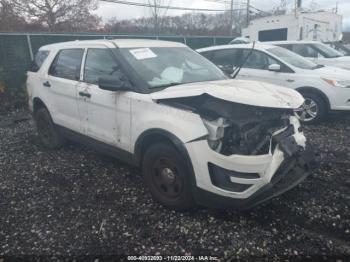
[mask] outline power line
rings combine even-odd
[[[169,9],[175,10],[192,11],[196,11],[221,12],[225,12],[229,10],[225,9],[217,9],[197,8],[182,7],[176,6],[171,6],[157,5],[142,3],[128,1],[118,0],[100,0],[100,1],[113,3],[125,5],[135,6],[148,7],[152,8]],[[237,10],[243,10],[241,9],[234,9]]]

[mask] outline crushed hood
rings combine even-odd
[[[241,80],[223,80],[219,81],[201,82],[180,85],[171,87],[151,94],[152,99],[157,101],[160,100],[187,97],[192,97],[207,94],[216,98],[228,101],[247,105],[263,107],[276,108],[295,109],[300,107],[304,101],[303,97],[297,92],[291,89],[262,82]]]

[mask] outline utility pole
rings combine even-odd
[[[232,31],[233,25],[233,1],[235,0],[231,0],[230,9],[230,22],[229,27],[230,25],[229,31],[230,29],[229,35],[231,35],[232,37],[233,33],[233,29]]]
[[[337,14],[338,12],[338,0],[336,3],[335,13]]]
[[[246,13],[247,11],[246,21],[246,25],[248,28],[250,21],[250,0],[247,0],[247,8]]]
[[[158,39],[159,33],[158,19],[157,6],[157,0],[154,0],[154,11],[155,27],[155,34]]]

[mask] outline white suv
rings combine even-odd
[[[91,145],[103,152],[142,168],[145,181],[154,199],[167,207],[179,210],[187,209],[196,204],[217,207],[234,207],[246,209],[282,193],[300,183],[308,174],[313,155],[306,142],[298,120],[292,114],[304,101],[301,95],[292,90],[252,81],[229,80],[216,66],[186,46],[179,43],[147,40],[97,40],[61,43],[42,47],[37,54],[33,68],[28,74],[27,86],[30,106],[35,118],[39,136],[43,144],[50,148],[60,147],[67,138]]]
[[[231,71],[243,63],[242,69],[236,78],[240,79],[261,81],[287,87],[298,91],[305,97],[305,102],[301,108],[295,111],[298,118],[304,122],[313,123],[317,122],[323,119],[330,110],[350,110],[350,78],[349,71],[344,69],[318,65],[286,49],[268,44],[256,43],[252,52],[253,44],[215,46],[196,50],[204,56],[212,61],[224,70],[227,69]]]

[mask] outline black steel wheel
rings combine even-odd
[[[47,109],[45,108],[41,108],[34,114],[38,135],[41,142],[44,146],[50,149],[53,149],[61,147],[64,143],[64,139],[60,134],[56,127],[55,126],[49,113]]]
[[[169,144],[155,144],[146,151],[143,160],[143,176],[152,196],[156,201],[169,208],[177,210],[187,210],[193,207],[194,203],[191,191],[190,174],[186,162],[183,157],[174,147]]]

